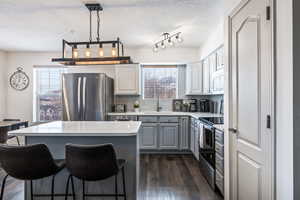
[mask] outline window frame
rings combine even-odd
[[[38,96],[39,98],[39,91],[38,86],[39,82],[38,71],[40,69],[58,69],[62,70],[62,74],[63,72],[64,74],[66,67],[54,65],[43,65],[41,66],[33,66],[33,122],[50,122],[53,120],[40,120],[40,106]]]
[[[141,67],[141,80],[142,98],[144,100],[156,100],[157,98],[158,97],[150,98],[145,98],[145,80],[145,76],[144,72],[145,68],[175,68],[176,70],[176,93],[174,98],[158,98],[161,100],[170,100],[178,98],[179,94],[178,80],[179,76],[179,72],[177,64],[142,64]]]

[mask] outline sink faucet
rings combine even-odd
[[[156,111],[159,112],[161,111],[162,107],[160,107],[160,103],[159,94],[157,97],[157,104]]]

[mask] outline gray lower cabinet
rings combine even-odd
[[[224,132],[220,130],[216,129],[215,132],[215,149],[216,155],[215,155],[216,173],[216,185],[222,194],[224,194]]]
[[[141,129],[139,137],[140,145],[140,149],[157,149],[158,147],[157,139],[158,135],[158,124],[156,123],[143,123],[141,127]]]
[[[178,137],[179,139],[178,131],[179,127],[178,123],[160,123],[159,128],[159,149],[177,149],[179,148]]]
[[[189,121],[189,117],[181,117],[180,120],[180,149],[183,150],[189,150],[190,148],[190,141],[189,141],[190,139],[189,134],[190,136],[189,132],[190,128],[189,128],[190,126]]]

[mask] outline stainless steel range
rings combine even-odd
[[[212,117],[208,118],[198,118],[201,122],[201,127],[199,141],[199,162],[201,170],[204,176],[213,189],[214,187],[215,189],[215,129],[213,125],[216,124],[223,124],[223,117]]]

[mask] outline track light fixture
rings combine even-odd
[[[176,44],[173,42],[182,43],[183,41],[183,40],[181,36],[181,32],[176,33],[171,35],[170,33],[163,33],[162,35],[163,39],[158,41],[154,44],[153,51],[154,52],[158,52],[159,50],[159,46],[161,49],[165,49],[167,48],[166,44],[171,47],[172,47]]]

